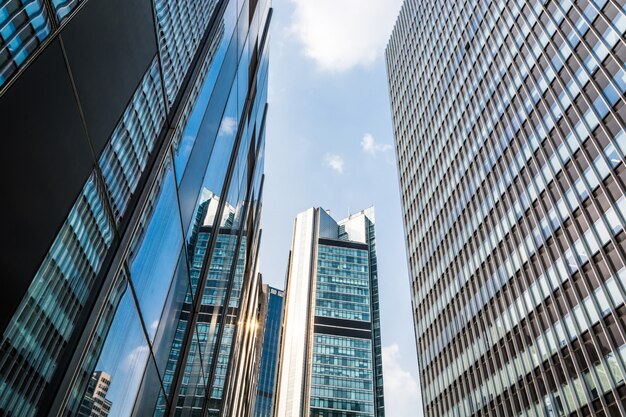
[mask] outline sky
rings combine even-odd
[[[269,109],[267,124],[263,227],[260,266],[264,282],[283,289],[295,215],[311,207],[324,207],[337,221],[370,206],[375,206],[380,295],[386,413],[390,417],[422,416],[418,384],[417,361],[410,303],[410,291],[403,231],[384,56],[384,50],[401,5],[401,0],[274,0],[270,48]]]

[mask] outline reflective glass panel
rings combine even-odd
[[[26,60],[51,33],[51,23],[43,2],[38,0],[7,0],[0,5],[0,87],[4,84],[9,78]]]
[[[111,403],[109,416],[130,417],[137,398],[150,356],[149,348],[131,292],[127,288],[117,307],[116,311],[94,371],[106,373],[110,381],[106,395],[106,399]],[[89,401],[87,392],[80,407],[84,408]]]
[[[152,63],[134,94],[112,135],[109,143],[103,151],[100,157],[99,164],[106,184],[111,205],[118,224],[126,210],[131,197],[135,191],[155,144],[165,120],[165,110],[163,98],[161,80],[157,61],[155,57]]]
[[[83,308],[95,284],[107,251],[113,239],[113,226],[105,210],[104,196],[92,174],[74,205],[28,289],[19,307],[2,335],[0,350],[0,409],[12,410],[15,417],[32,415],[43,392],[42,387],[49,383],[57,367],[63,348],[71,338]]]
[[[150,338],[154,338],[163,309],[164,304],[173,279],[182,245],[182,234],[172,164],[168,161],[160,174],[160,178],[155,184],[150,196],[131,245],[131,255],[129,261],[130,277],[137,296],[142,315],[147,327]]]

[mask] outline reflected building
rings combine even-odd
[[[219,206],[219,197],[205,189],[200,200],[206,200],[198,204],[186,252],[192,257],[189,266],[190,290],[182,303],[174,338],[165,367],[164,392],[172,390],[177,368],[181,361],[186,363],[176,406],[175,416],[219,416],[221,410],[225,408],[225,386],[229,369],[235,369],[245,375],[236,379],[235,385],[255,386],[255,368],[261,359],[257,348],[262,339],[259,333],[259,322],[261,318],[257,306],[262,297],[261,278],[253,272],[247,289],[246,308],[240,311],[246,264],[246,235],[233,228],[237,215],[236,208],[226,203],[217,223],[215,218]],[[193,316],[193,294],[197,294],[205,263],[208,268],[207,276],[195,325],[195,337],[191,340],[188,353],[181,349],[185,331]],[[209,262],[205,262],[207,247],[215,230],[218,236],[213,255]],[[166,395],[160,395],[155,415],[167,415]],[[245,402],[237,406],[240,411],[229,415],[249,416],[253,408]],[[230,359],[235,345],[239,346],[236,364]],[[236,334],[238,321],[244,323]]]
[[[405,0],[386,50],[387,65],[410,275],[413,311],[425,412],[426,416],[626,416],[626,160],[626,8],[622,0],[481,0],[424,2]]]
[[[89,385],[82,401],[79,413],[79,417],[108,417],[112,404],[106,397],[111,381],[111,377],[106,372],[100,371],[95,371],[90,380]]]
[[[279,367],[275,415],[280,417],[323,416],[384,417],[384,402],[376,250],[373,207],[336,222],[324,209],[312,208],[296,216],[288,270],[283,328],[283,337]]]
[[[284,292],[264,284],[263,289],[264,304],[265,308],[260,312],[264,319],[262,327],[264,331],[262,343],[262,355],[261,357],[256,401],[254,411],[254,417],[273,417],[276,392],[276,380],[281,342],[284,296]]]
[[[260,360],[259,300],[261,289],[256,263],[260,237],[260,215],[263,184],[269,31],[272,12],[269,0],[132,1],[86,0],[73,1],[37,0],[28,2],[9,0],[0,6],[0,114],[7,145],[0,165],[8,181],[2,215],[7,250],[1,256],[7,283],[0,295],[0,415],[19,417],[77,417],[97,403],[92,392],[95,375],[108,375],[109,417],[152,416],[244,416],[252,415]]]

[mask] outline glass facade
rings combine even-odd
[[[111,209],[118,225],[125,213],[132,195],[135,191],[148,162],[149,155],[153,152],[157,137],[165,122],[165,110],[162,92],[162,86],[157,59],[155,58],[143,78],[141,84],[132,97],[131,103],[126,109],[112,135],[109,143],[103,151],[99,161],[99,165],[107,190]]]
[[[260,285],[256,263],[259,242],[268,69],[268,35],[271,12],[270,0],[181,2],[147,0],[116,5],[120,17],[128,11],[135,21],[130,29],[109,12],[110,2],[100,0],[60,2],[7,2],[0,9],[0,105],[37,101],[22,91],[41,66],[54,81],[56,68],[47,68],[62,37],[65,48],[57,51],[65,60],[61,71],[68,71],[77,106],[89,135],[70,145],[53,141],[46,146],[62,148],[63,154],[79,154],[80,145],[88,149],[84,163],[86,183],[75,191],[65,182],[46,183],[39,194],[60,196],[48,206],[39,200],[42,217],[47,219],[47,212],[68,207],[61,224],[48,227],[56,232],[29,279],[15,290],[19,301],[15,308],[3,306],[0,333],[0,414],[14,417],[79,416],[97,408],[108,416],[250,416],[255,397],[258,365],[258,308]],[[86,53],[98,52],[74,37],[78,31],[87,29],[94,13],[120,31],[148,30],[119,43],[120,47],[101,69],[91,71],[71,50],[85,45]],[[82,81],[123,62],[128,74],[136,73],[131,84],[120,78],[110,97],[120,97],[121,106],[103,97],[102,112],[90,116],[88,94],[80,87]],[[106,375],[106,389],[98,394],[94,375]],[[61,133],[73,132],[59,120],[54,125]],[[152,49],[154,54],[139,62],[139,55]],[[15,82],[1,89],[10,76]],[[15,75],[16,68],[23,64],[23,73]],[[129,52],[122,49],[130,45],[138,49]],[[60,107],[49,112],[74,110]],[[117,39],[102,35],[108,43]],[[88,84],[97,90],[98,81]],[[41,47],[38,55],[28,56]]]
[[[277,415],[292,416],[306,415],[320,417],[352,416],[357,417],[384,417],[384,401],[377,282],[377,273],[373,209],[368,209],[336,223],[323,209],[311,209],[297,216],[287,283],[286,319],[284,325],[284,338],[278,382]],[[304,394],[295,402],[293,397],[303,386]],[[307,268],[313,262],[316,268]]]
[[[284,292],[267,286],[266,289],[268,299],[267,304],[267,311],[265,318],[262,354],[260,365],[257,396],[254,413],[254,417],[273,417],[274,404],[274,400],[276,393],[276,377],[279,357],[283,314]]]
[[[313,349],[310,403],[310,416],[335,416],[347,412],[356,417],[374,416],[373,347],[371,340],[327,334],[316,330],[313,337]],[[339,247],[321,243],[318,247],[317,276],[315,299],[315,318],[323,317],[371,323],[370,272],[368,266],[368,250]],[[325,329],[319,326],[319,330]]]
[[[50,382],[58,366],[58,360],[76,327],[79,314],[96,282],[97,277],[102,267],[105,254],[110,249],[114,236],[114,227],[106,212],[103,193],[99,190],[95,175],[92,174],[36,275],[26,294],[3,333],[0,348],[0,410],[12,410],[14,416],[30,416],[35,411],[30,408],[39,401],[44,389]]]
[[[23,65],[27,58],[40,47],[41,43],[49,36],[52,30],[52,22],[43,1],[19,0],[7,0],[0,5],[0,88],[5,83],[19,67]]]
[[[154,0],[157,28],[159,35],[160,54],[164,76],[164,83],[168,105],[171,106],[179,89],[205,32],[208,24],[218,3],[218,0],[205,0],[190,2],[179,0],[172,1]],[[184,32],[179,30],[179,28],[185,28]],[[229,19],[228,24],[234,23]]]
[[[405,0],[386,53],[411,280],[415,327],[425,411],[430,416],[504,415],[509,416],[626,416],[625,318],[626,214],[625,186],[626,116],[626,8],[623,3],[603,0],[563,1],[439,1],[434,4]]]

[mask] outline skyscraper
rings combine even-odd
[[[264,285],[264,294],[267,299],[266,306],[264,313],[264,331],[262,353],[260,365],[257,395],[254,413],[254,417],[274,417],[273,413],[276,393],[276,380],[280,348],[283,315],[284,293],[283,291]]]
[[[324,209],[312,208],[296,216],[287,278],[283,338],[278,377],[278,392],[276,400],[276,415],[280,417],[318,417],[327,416],[384,417],[384,403],[378,293],[378,282],[373,207],[336,222]]]
[[[271,11],[269,0],[195,0],[79,0],[8,0],[0,5],[0,116],[5,146],[2,153],[3,201],[3,289],[0,293],[0,414],[15,417],[76,416],[89,404],[89,387],[96,370],[111,377],[106,397],[110,403],[109,417],[143,416],[250,415],[249,404],[256,396],[259,280],[256,269],[263,176],[268,64],[268,40]]]
[[[626,268],[626,165],[626,71],[626,9],[624,2],[609,0],[405,1],[386,50],[386,55],[394,125],[421,380],[425,410],[427,416],[626,416]]]

